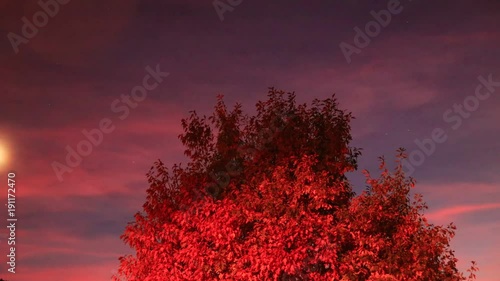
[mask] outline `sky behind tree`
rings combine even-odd
[[[324,99],[335,93],[341,108],[351,111],[356,118],[352,123],[353,145],[363,149],[358,171],[349,175],[358,193],[365,187],[362,168],[377,173],[378,157],[384,155],[390,165],[398,147],[405,147],[412,157],[407,168],[417,180],[416,192],[422,193],[429,206],[428,217],[437,224],[456,223],[458,230],[452,244],[462,269],[467,268],[470,260],[476,260],[480,269],[477,280],[494,281],[500,273],[499,237],[500,225],[500,142],[500,48],[500,3],[496,1],[347,1],[270,1],[116,0],[0,1],[0,78],[2,90],[0,108],[0,143],[6,153],[2,166],[2,200],[7,201],[7,172],[16,171],[17,219],[16,274],[7,273],[7,231],[4,226],[0,236],[1,278],[9,280],[108,280],[118,265],[117,257],[131,252],[119,238],[128,222],[144,203],[147,184],[145,174],[158,157],[169,166],[186,160],[178,136],[182,130],[180,120],[194,110],[201,114],[211,114],[218,94],[223,94],[229,107],[239,101],[247,113],[254,113],[257,100],[265,100],[268,87],[295,92],[299,102],[310,102],[315,98]],[[7,212],[5,208],[0,217],[6,224]]]

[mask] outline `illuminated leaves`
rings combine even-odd
[[[169,170],[158,160],[147,175],[149,186],[143,212],[136,214],[135,221],[128,225],[121,239],[136,251],[135,255],[120,258],[120,274],[130,280],[349,280],[357,281],[422,280],[467,280],[456,269],[456,259],[448,245],[455,232],[455,226],[442,227],[429,224],[421,212],[426,208],[421,196],[410,197],[409,193],[415,180],[406,178],[400,165],[405,153],[399,151],[395,172],[389,171],[381,157],[380,178],[373,178],[367,173],[368,190],[356,196],[345,176],[345,172],[355,170],[360,150],[349,147],[351,115],[338,109],[335,99],[314,100],[311,108],[295,104],[295,96],[271,88],[266,102],[258,102],[256,116],[243,115],[240,105],[236,105],[232,111],[228,110],[220,95],[212,117],[200,117],[193,111],[188,119],[181,120],[185,132],[179,136],[190,160],[185,169],[176,164]],[[477,268],[474,263],[469,272],[471,280]]]

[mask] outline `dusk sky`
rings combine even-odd
[[[179,121],[195,109],[200,115],[212,113],[217,94],[223,94],[229,108],[239,101],[247,113],[254,113],[256,101],[267,99],[268,86],[295,93],[300,103],[327,98],[335,93],[341,107],[357,117],[352,124],[353,146],[363,148],[358,171],[348,175],[359,194],[365,187],[363,168],[377,176],[378,157],[383,155],[393,165],[396,148],[406,147],[417,183],[414,191],[423,194],[428,206],[427,217],[436,224],[456,223],[458,230],[451,244],[462,270],[468,268],[471,260],[478,261],[478,280],[499,281],[500,272],[500,1],[347,0],[331,1],[281,1],[107,0],[42,0],[48,12],[35,0],[0,0],[0,88],[0,159],[1,199],[7,204],[8,172],[15,171],[16,193],[16,274],[9,273],[7,205],[0,213],[0,277],[10,281],[61,281],[108,280],[118,267],[118,257],[133,252],[119,238],[127,224],[142,207],[148,186],[145,174],[158,158],[168,165],[186,161],[178,135],[183,132]],[[103,127],[103,138],[88,148],[85,132],[95,132]],[[85,155],[67,162],[68,149],[77,151],[79,146]],[[127,101],[122,98],[133,92],[140,98]]]

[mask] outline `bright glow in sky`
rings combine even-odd
[[[8,161],[8,147],[6,143],[4,141],[0,140],[0,167],[4,167]]]

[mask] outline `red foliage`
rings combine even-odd
[[[339,110],[335,99],[314,100],[312,108],[295,104],[295,96],[271,89],[268,102],[258,102],[256,116],[243,115],[239,104],[229,113],[220,96],[213,116],[200,118],[194,111],[188,120],[181,120],[185,131],[180,137],[191,160],[186,169],[176,165],[169,172],[159,160],[148,174],[149,185],[148,196],[142,213],[137,213],[135,222],[128,225],[122,239],[136,251],[135,255],[120,258],[120,274],[128,280],[404,280],[467,280],[456,268],[456,259],[448,246],[454,232],[454,226],[442,227],[429,224],[421,212],[427,208],[418,194],[412,201],[409,194],[414,181],[405,177],[399,161],[406,156],[400,151],[397,169],[391,174],[381,160],[381,176],[376,180],[367,175],[368,189],[356,197],[344,174],[357,168],[356,160],[360,153],[359,149],[349,147],[351,115]],[[475,264],[472,265],[470,279],[474,279]]]

